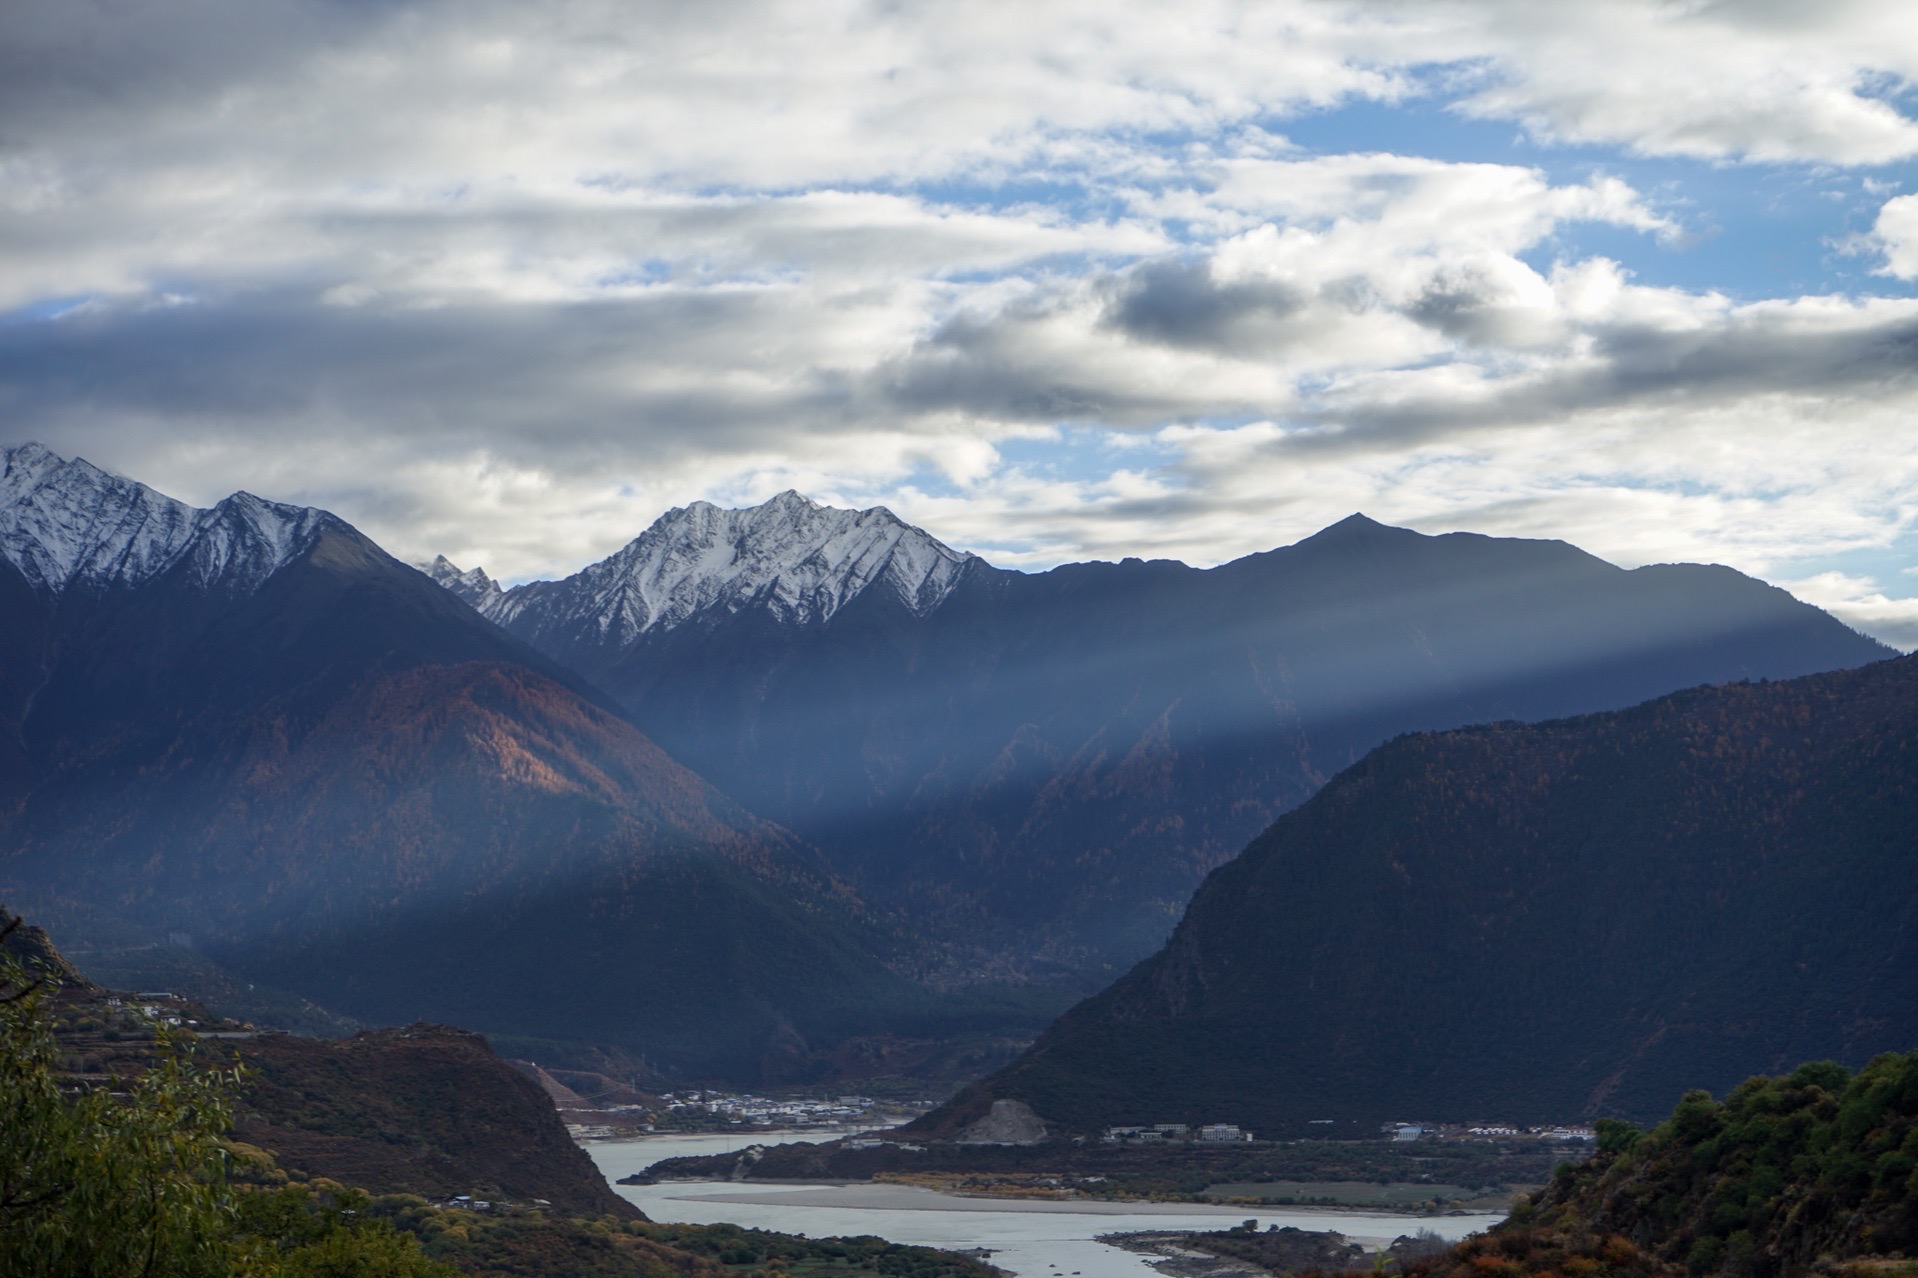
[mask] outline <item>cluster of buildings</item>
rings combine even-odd
[[[197,1021],[185,1019],[185,998],[167,991],[148,991],[130,995],[135,1002],[129,1006],[121,996],[111,995],[105,999],[105,1006],[112,1012],[127,1010],[136,1011],[147,1019],[175,1027],[197,1025]]]
[[[1595,1132],[1590,1126],[1519,1126],[1488,1123],[1475,1125],[1394,1122],[1383,1125],[1381,1133],[1396,1141],[1416,1141],[1422,1139],[1464,1139],[1485,1140],[1530,1138],[1554,1142],[1590,1142],[1595,1140]]]
[[[703,1089],[688,1089],[641,1097],[642,1103],[583,1102],[564,1092],[557,1101],[572,1137],[580,1141],[621,1138],[650,1133],[809,1129],[827,1131],[895,1125],[931,1107],[931,1102],[879,1101],[867,1096],[849,1095],[833,1098],[768,1096]]]
[[[471,1211],[484,1213],[497,1212],[509,1212],[528,1205],[537,1208],[550,1210],[553,1206],[551,1201],[538,1198],[530,1200],[530,1204],[484,1199],[469,1195],[458,1195],[443,1199],[428,1199],[433,1205],[442,1209]]]
[[[1102,1139],[1104,1143],[1119,1144],[1145,1144],[1195,1141],[1213,1143],[1249,1142],[1254,1139],[1254,1134],[1235,1125],[1222,1123],[1201,1125],[1195,1130],[1188,1124],[1166,1123],[1147,1126],[1119,1126],[1107,1128]]]
[[[906,1152],[924,1152],[926,1146],[905,1142],[891,1141],[875,1137],[852,1137],[841,1141],[841,1147],[850,1150],[864,1150],[884,1147]]]
[[[853,1125],[865,1120],[875,1104],[873,1098],[854,1095],[828,1099],[790,1098],[786,1099],[708,1091],[661,1094],[657,1113],[662,1117],[707,1115],[732,1123],[782,1127],[831,1126]]]

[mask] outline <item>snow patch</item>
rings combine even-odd
[[[955,551],[881,507],[858,511],[822,506],[790,490],[757,507],[728,510],[701,501],[668,512],[618,553],[559,582],[538,582],[470,599],[486,617],[519,631],[564,632],[617,647],[629,644],[651,629],[671,629],[714,609],[729,613],[760,606],[784,622],[801,625],[823,622],[871,588],[887,591],[915,615],[923,616],[948,598],[974,556]],[[450,562],[445,569],[465,580]]]
[[[34,442],[0,450],[0,552],[38,589],[57,596],[79,585],[134,585],[181,565],[199,587],[251,591],[306,548],[334,517],[321,510],[266,501],[247,493],[237,493],[210,509],[196,508],[78,458],[66,459]]]
[[[430,577],[437,583],[466,602],[479,609],[489,597],[501,593],[501,587],[480,567],[462,571],[444,555],[438,555],[432,563],[416,562],[413,566]]]

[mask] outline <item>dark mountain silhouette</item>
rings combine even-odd
[[[0,520],[0,738],[8,743],[0,824],[0,881],[12,902],[75,919],[93,913],[197,949],[228,970],[371,1022],[456,1021],[494,1032],[627,1043],[669,1064],[748,1076],[853,1030],[880,1026],[918,991],[885,965],[895,942],[796,838],[750,815],[661,752],[600,693],[499,630],[330,514],[238,498],[202,513],[79,463],[14,449],[6,479],[20,489]]]
[[[1155,943],[1203,872],[1373,742],[1410,727],[1561,713],[1685,683],[1861,662],[1881,649],[1786,595],[1719,568],[1617,569],[1560,544],[1423,536],[1353,519],[1299,545],[1204,572],[1173,564],[1079,565],[1033,576],[996,571],[879,512],[831,512],[790,493],[749,513],[691,507],[578,579],[501,593],[485,576],[434,564],[450,595],[328,513],[237,494],[205,511],[34,446],[0,451],[0,889],[49,918],[98,920],[113,942],[76,932],[76,943],[125,957],[127,927],[201,955],[229,978],[367,1022],[447,1021],[504,1036],[617,1043],[668,1069],[769,1081],[909,1055],[916,1042],[1034,1025],[1031,999],[933,1003],[913,976],[954,983],[1133,956]],[[574,664],[564,667],[483,618],[525,628]],[[829,855],[762,818],[795,820]],[[721,775],[723,793],[681,764]]]
[[[662,746],[754,811],[799,833],[871,899],[899,905],[955,947],[944,976],[1135,961],[1162,941],[1202,876],[1376,744],[1404,732],[1507,719],[1536,720],[1622,706],[1686,686],[1858,666],[1891,651],[1778,590],[1724,568],[1673,564],[1624,571],[1563,543],[1414,533],[1355,516],[1295,545],[1204,571],[1167,561],[1076,564],[1029,576],[958,555],[884,511],[831,511],[791,494],[749,511],[675,510],[622,552],[572,578],[504,591],[442,561],[435,574],[494,619],[611,692]]]
[[[1722,1091],[1752,1073],[1826,1056],[1852,1065],[1918,1040],[1918,657],[1794,680],[1690,690],[1622,711],[1535,725],[1506,724],[1400,738],[1368,755],[1207,879],[1166,948],[1058,1020],[1026,1055],[923,1123],[932,1132],[956,1131],[1000,1100],[1021,1100],[1052,1124],[1082,1131],[1118,1123],[1232,1121],[1258,1129],[1323,1118],[1548,1121],[1595,1115],[1654,1116],[1694,1084]]]

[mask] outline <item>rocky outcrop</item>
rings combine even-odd
[[[986,1115],[965,1127],[956,1138],[958,1144],[975,1144],[1027,1145],[1042,1142],[1047,1136],[1047,1125],[1030,1106],[1019,1100],[999,1099],[994,1101]]]

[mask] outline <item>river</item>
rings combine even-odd
[[[1147,1230],[1217,1230],[1251,1219],[1310,1230],[1336,1230],[1361,1243],[1380,1245],[1425,1226],[1453,1239],[1488,1227],[1502,1218],[1497,1214],[1433,1217],[1291,1208],[1084,1201],[1030,1201],[961,1196],[905,1185],[747,1182],[677,1182],[645,1186],[615,1185],[616,1190],[656,1221],[675,1223],[727,1223],[811,1236],[877,1235],[891,1241],[953,1249],[988,1248],[992,1263],[1022,1278],[1164,1278],[1141,1257],[1094,1241],[1098,1234]],[[586,1149],[610,1181],[669,1157],[734,1151],[749,1145],[832,1138],[818,1133],[673,1136],[587,1143]]]

